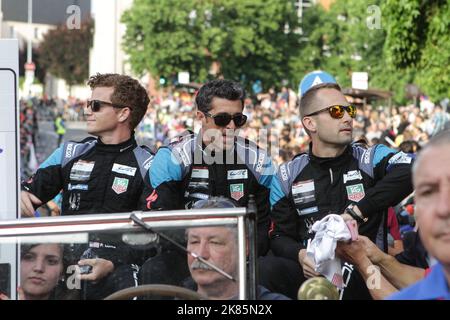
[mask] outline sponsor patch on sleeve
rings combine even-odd
[[[409,155],[401,151],[402,152],[399,152],[390,158],[388,162],[390,165],[395,164],[410,164],[412,160],[412,157]]]

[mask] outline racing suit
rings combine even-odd
[[[217,153],[204,145],[200,135],[187,132],[167,146],[159,149],[152,164],[150,171],[150,179],[154,192],[149,202],[149,208],[153,210],[172,210],[190,208],[195,201],[207,199],[211,196],[222,196],[235,200],[239,206],[247,206],[250,193],[255,196],[257,211],[257,238],[258,254],[263,255],[267,252],[269,243],[268,232],[270,224],[269,217],[269,188],[274,171],[271,159],[266,152],[253,143],[240,137],[236,137],[234,147],[227,151],[221,151]],[[163,244],[162,255],[150,259],[141,269],[142,283],[166,283],[180,285],[189,274],[186,262],[186,254]],[[173,236],[180,241],[184,241],[184,233]],[[161,270],[166,272],[165,276],[161,274]]]
[[[147,198],[151,193],[151,188],[149,182],[149,168],[153,159],[153,155],[143,147],[139,147],[133,137],[122,143],[113,145],[102,143],[100,139],[91,137],[79,142],[67,142],[57,149],[41,165],[33,177],[22,183],[22,189],[35,195],[44,203],[54,198],[62,190],[62,202],[61,215],[129,212],[135,210],[146,210]],[[135,285],[135,267],[131,268],[131,263],[136,259],[135,252],[125,245],[121,240],[117,240],[118,235],[98,234],[91,233],[87,249],[85,244],[72,246],[75,263],[82,255],[94,258],[103,258],[111,261],[114,265],[115,272],[121,272],[119,276],[115,273],[107,277],[118,283],[112,291]],[[108,293],[104,292],[100,295],[88,295],[87,298],[99,298]],[[113,279],[117,278],[121,278],[122,283]]]
[[[340,156],[333,158],[321,158],[314,156],[311,152],[297,155],[294,159],[280,166],[276,176],[272,179],[271,197],[273,228],[271,228],[271,248],[275,255],[289,259],[298,264],[298,255],[300,250],[307,247],[308,240],[314,237],[310,230],[314,223],[329,214],[342,214],[347,206],[354,202],[368,221],[359,226],[359,233],[367,236],[381,248],[387,251],[387,208],[397,204],[412,192],[411,167],[413,156],[402,152],[397,152],[383,145],[377,145],[367,148],[353,144],[348,146]]]
[[[154,198],[150,204],[151,209],[157,209],[170,210],[188,208],[196,201],[203,199],[207,199],[211,196],[223,196],[234,200],[242,207],[247,206],[249,195],[254,194],[257,208],[258,242],[259,255],[264,255],[268,248],[268,232],[270,224],[269,216],[270,206],[269,202],[270,184],[275,170],[268,154],[251,141],[240,137],[236,137],[234,147],[231,151],[216,154],[202,143],[200,135],[188,134],[178,138],[175,142],[166,147],[160,148],[156,155],[150,171],[150,178],[151,184],[154,189]]]

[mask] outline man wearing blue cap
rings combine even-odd
[[[315,71],[305,76],[300,85],[300,112],[303,126],[311,140],[308,153],[299,154],[290,161],[281,165],[271,184],[271,199],[273,227],[271,231],[271,249],[278,258],[270,257],[261,263],[261,284],[273,291],[293,297],[303,281],[307,278],[320,275],[315,271],[314,262],[306,256],[307,241],[314,237],[310,229],[314,223],[330,214],[341,214],[345,220],[353,219],[357,221],[360,233],[368,237],[382,248],[387,251],[386,219],[387,208],[398,203],[412,192],[411,171],[412,156],[408,154],[390,149],[382,145],[377,145],[367,148],[352,143],[353,119],[356,115],[356,108],[348,103],[339,86],[331,75],[322,71]],[[346,266],[343,271],[345,291],[341,295],[344,299],[371,298],[361,282],[349,280],[359,276],[351,266]],[[266,271],[266,267],[279,272]],[[361,286],[367,294],[361,293]]]

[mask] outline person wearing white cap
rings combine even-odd
[[[330,214],[340,214],[346,220],[355,219],[359,226],[359,232],[368,237],[382,248],[387,250],[386,225],[387,208],[398,203],[412,192],[411,172],[412,156],[380,145],[366,148],[358,144],[352,144],[353,119],[356,115],[356,108],[349,104],[336,81],[330,74],[322,71],[316,71],[306,75],[300,83],[300,113],[303,126],[311,140],[308,153],[299,154],[290,161],[281,165],[276,175],[272,180],[270,201],[272,209],[271,249],[276,257],[267,257],[265,261],[260,263],[261,284],[273,291],[293,297],[303,281],[307,278],[319,275],[316,266],[306,254],[307,242],[314,237],[311,227],[317,221]],[[343,271],[345,288],[341,295],[344,299],[371,298],[365,287],[352,278],[360,276],[349,266]]]

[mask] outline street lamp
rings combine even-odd
[[[30,93],[31,86],[34,80],[34,77],[35,65],[32,60],[32,39],[33,31],[32,20],[33,0],[28,0],[28,23],[29,31],[27,47],[27,61],[25,64],[25,78],[24,91],[25,95]]]

